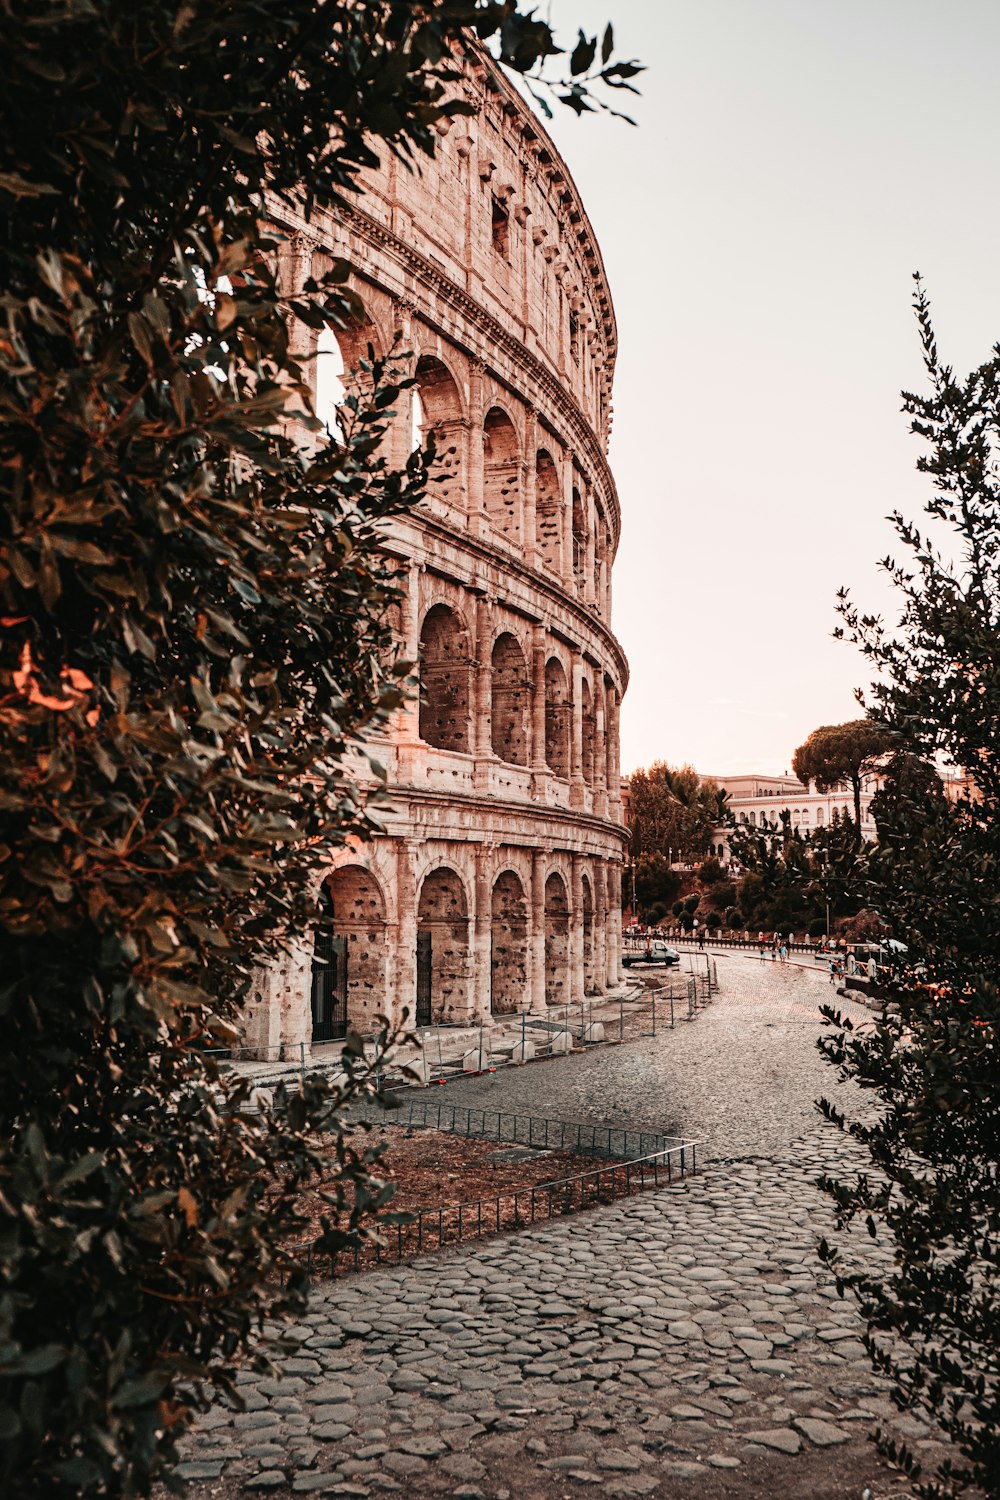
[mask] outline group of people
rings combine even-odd
[[[769,939],[760,931],[759,940],[760,961],[764,962],[769,948],[772,961],[786,962],[788,957],[788,938],[777,932],[773,933]]]

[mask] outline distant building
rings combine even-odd
[[[805,785],[792,775],[772,776],[754,773],[711,777],[728,793],[730,813],[734,824],[758,830],[781,830],[783,812],[788,812],[792,828],[804,834],[854,816],[853,791],[849,784],[844,783],[825,793],[817,792],[812,783]],[[876,831],[869,807],[879,784],[876,776],[863,780],[861,800],[861,830],[863,838],[874,841]],[[713,831],[713,851],[724,864],[730,860],[729,835],[733,829],[722,824]]]

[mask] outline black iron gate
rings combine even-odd
[[[415,1026],[430,1026],[431,1020],[432,934],[427,930],[419,930],[417,936],[416,985],[416,1011]]]
[[[343,1038],[347,1031],[347,983],[348,949],[346,940],[333,934],[329,928],[321,925],[316,934],[312,967],[312,1039],[314,1043]]]

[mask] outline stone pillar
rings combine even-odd
[[[533,1014],[544,1015],[546,1011],[545,986],[545,925],[544,896],[546,853],[534,849],[531,856],[531,886],[528,913],[529,979],[530,1010]]]
[[[475,608],[475,639],[472,647],[473,669],[473,716],[471,740],[471,750],[477,761],[492,758],[492,674],[491,641],[492,632],[491,603],[484,597],[477,597]]]
[[[403,1008],[408,1012],[407,1023],[411,1028],[415,1026],[416,1004],[417,903],[415,881],[415,861],[418,844],[415,840],[399,839],[395,841],[396,871],[396,948],[400,958],[396,972],[395,993],[391,1007],[391,1018],[397,1022],[401,1019]]]
[[[585,511],[586,539],[584,589],[584,601],[589,604],[595,604],[597,600],[595,584],[596,558],[596,511],[593,494],[588,485],[584,497]]]
[[[606,866],[604,859],[595,859],[592,868],[594,879],[594,978],[597,991],[602,994],[607,989],[608,975],[608,887]]]
[[[569,930],[568,941],[569,972],[567,976],[566,996],[569,1003],[579,1003],[584,997],[584,944],[583,925],[582,856],[573,853],[571,860]]]
[[[608,972],[609,984],[616,985],[623,981],[624,971],[621,962],[622,898],[621,882],[622,876],[622,867],[620,861],[609,861],[607,867],[609,885],[608,940]]]
[[[606,725],[606,710],[607,694],[599,679],[599,687],[595,689],[594,698],[595,726],[594,783],[594,812],[605,818],[608,814]]]
[[[277,1005],[279,1016],[279,1041],[286,1061],[297,1062],[302,1058],[308,1062],[311,1056],[312,1016],[311,1012],[312,968],[311,941],[292,941],[288,952],[283,955],[272,977],[271,991],[272,1003]]]
[[[475,850],[474,908],[473,917],[473,969],[471,1011],[474,1019],[486,1023],[491,1019],[492,912],[492,896],[490,873],[493,851],[491,845],[481,844]]]
[[[573,662],[572,673],[572,703],[570,777],[570,806],[581,807],[586,803],[582,770],[583,726],[582,719],[582,705],[583,663],[580,657],[576,656]]]
[[[420,644],[420,588],[423,565],[410,559],[406,574],[405,594],[401,602],[403,633],[403,656],[414,664],[413,675],[418,676]],[[419,741],[419,690],[399,708],[397,740],[400,743],[412,745]]]
[[[481,361],[473,361],[470,366],[469,379],[469,401],[466,434],[466,466],[468,505],[468,530],[475,535],[485,535],[487,527],[485,508],[484,475],[484,390],[485,367]]]
[[[532,702],[530,766],[533,772],[542,773],[546,771],[545,745],[546,694],[545,690],[546,634],[544,625],[537,624],[532,627]]]
[[[530,567],[538,567],[537,530],[536,458],[537,448],[537,415],[534,407],[528,406],[525,415],[525,433],[524,462],[522,468],[522,485],[523,507],[522,542],[524,559]]]
[[[560,519],[561,531],[561,577],[567,591],[571,594],[575,593],[573,566],[573,529],[572,525],[573,509],[572,495],[573,485],[573,455],[567,450],[564,458],[562,480],[563,502]]]

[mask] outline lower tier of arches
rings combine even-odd
[[[245,1044],[265,1057],[298,1056],[301,1049],[338,1041],[351,1029],[370,1035],[379,1029],[381,1017],[412,1026],[477,1023],[524,1012],[538,1014],[615,989],[621,981],[621,858],[482,841],[386,837],[337,863],[323,882],[320,919],[312,936],[273,970],[259,975],[245,1013]]]

